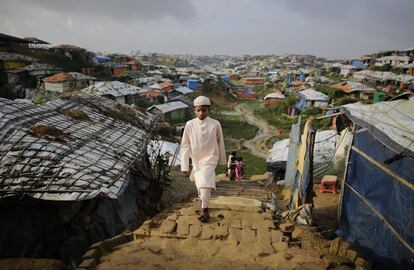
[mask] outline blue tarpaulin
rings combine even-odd
[[[354,106],[345,111],[356,125],[357,132],[355,133],[347,167],[347,173],[343,186],[340,213],[340,222],[337,234],[343,237],[358,248],[362,255],[374,262],[374,269],[414,269],[414,160],[413,153],[410,148],[414,142],[410,143],[405,146],[396,143],[395,139],[400,141],[397,131],[394,136],[387,134],[385,128],[381,130],[377,128],[381,124],[397,127],[405,133],[404,140],[410,140],[410,133],[406,131],[412,129],[404,122],[411,123],[414,110],[412,106],[413,99],[396,103],[388,102],[376,107],[371,111],[379,114],[378,119],[371,118],[372,114],[362,113],[363,107]],[[351,113],[354,109],[359,110],[361,114],[356,116]],[[362,115],[367,119],[361,120]],[[387,108],[383,112],[381,108]],[[406,112],[404,108],[409,108]]]
[[[96,61],[99,63],[106,63],[111,61],[111,58],[103,56],[95,56]]]

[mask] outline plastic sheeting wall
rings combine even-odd
[[[414,269],[414,159],[408,155],[395,159],[390,163],[384,161],[391,161],[400,154],[391,150],[368,132],[364,131],[355,135],[352,149],[350,154],[346,179],[343,192],[340,225],[337,233],[359,248],[363,255],[374,261],[374,269],[410,269]]]
[[[47,258],[55,258],[63,261],[68,265],[75,265],[79,264],[83,255],[92,244],[114,236],[128,230],[136,229],[147,217],[156,214],[156,204],[159,200],[162,191],[158,183],[140,172],[136,172],[128,179],[129,183],[125,185],[125,189],[116,200],[103,197],[97,197],[91,200],[87,200],[71,202],[58,202],[34,199],[28,196],[23,199],[15,198],[9,198],[0,202],[0,212],[1,220],[9,219],[9,222],[0,222],[0,258],[28,257]],[[141,167],[147,167],[143,163]]]

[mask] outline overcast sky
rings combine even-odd
[[[186,53],[203,55],[222,54],[236,55],[247,54],[270,54],[287,53],[310,54],[331,58],[349,58],[380,50],[414,47],[414,0],[120,0],[116,1],[92,0],[0,0],[0,32],[21,37],[33,36],[54,44],[71,44],[101,52],[129,53],[138,49],[142,52],[174,53],[181,54]]]

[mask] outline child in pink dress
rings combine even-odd
[[[244,173],[243,172],[243,159],[240,157],[238,157],[236,161],[236,180],[239,181],[242,179]]]

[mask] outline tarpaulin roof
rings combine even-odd
[[[338,83],[333,85],[332,87],[340,89],[344,92],[346,93],[359,92],[374,92],[375,90],[375,89],[364,84],[357,82],[352,81],[348,81],[346,82]]]
[[[98,56],[98,55],[94,57],[97,61],[99,63],[106,63],[112,61],[112,59],[108,57],[104,56]]]
[[[398,74],[391,72],[383,72],[367,70],[363,70],[353,74],[354,79],[364,79],[366,78],[379,81],[387,81],[387,80],[403,82],[404,83],[414,83],[414,76],[403,74]]]
[[[267,94],[264,98],[264,100],[272,98],[279,99],[284,99],[285,97],[285,95],[278,93],[269,93],[271,94]]]
[[[299,94],[299,95],[304,97],[307,100],[324,101],[328,101],[328,96],[320,92],[315,90],[316,89],[308,88],[310,89],[303,90],[297,93]]]
[[[336,148],[339,143],[339,137],[336,130],[317,131],[315,136],[314,155],[314,162],[324,162],[328,161],[332,158],[335,153]],[[267,158],[266,162],[287,161],[288,157],[289,139],[285,139],[274,143],[274,144]]]
[[[341,110],[346,113],[351,120],[361,126],[366,128],[376,137],[380,139],[397,153],[403,152],[409,154],[414,158],[414,96],[410,96],[409,99],[401,99],[393,101],[380,102],[372,105],[364,105],[360,103],[348,104],[341,107]]]
[[[129,106],[117,104],[107,99],[83,93],[66,99],[55,100],[40,106],[0,98],[0,199],[12,196],[21,196],[26,194],[38,199],[60,201],[73,201],[93,198],[101,194],[110,198],[117,198],[122,191],[131,168],[145,158],[146,145],[156,120],[152,114],[142,113]]]

